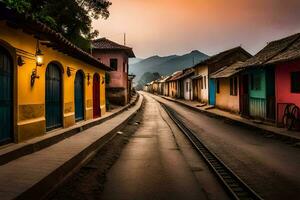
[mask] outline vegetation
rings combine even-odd
[[[97,19],[100,17],[107,19],[110,13],[109,13],[108,9],[112,3],[108,0],[59,0],[61,1],[53,0],[0,0],[4,2],[9,7],[16,10],[20,13],[30,15],[34,18],[46,24],[50,27],[56,31],[61,33],[72,42],[79,47],[86,51],[90,50],[90,40],[91,40],[98,36],[98,31],[93,29],[91,25],[93,19]]]

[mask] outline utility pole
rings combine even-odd
[[[126,46],[126,33],[124,33],[124,46]]]

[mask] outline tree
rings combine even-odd
[[[112,3],[108,0],[59,0],[61,1],[53,0],[4,0],[5,3],[11,8],[16,10],[21,13],[24,13],[30,15],[34,18],[46,24],[50,27],[56,31],[61,33],[72,42],[79,47],[86,51],[90,50],[90,41],[98,36],[98,31],[92,29],[92,19],[97,19],[100,17],[107,19],[110,14],[108,9]]]

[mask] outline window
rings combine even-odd
[[[257,75],[251,74],[251,90],[260,90],[261,88],[261,79],[260,75]]]
[[[237,77],[232,77],[234,78],[230,78],[230,95],[233,96],[237,96],[238,89],[237,88],[238,86],[237,81]]]
[[[110,66],[113,71],[117,71],[118,65],[118,60],[116,59],[110,59]]]
[[[206,76],[204,76],[204,89],[206,89]]]
[[[218,78],[216,81],[216,91],[219,95],[220,91],[220,82]]]
[[[300,71],[296,71],[298,72],[292,72],[291,75],[291,93],[300,93]]]

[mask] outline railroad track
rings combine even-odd
[[[186,126],[179,116],[178,113],[168,106],[160,102],[160,103],[170,117],[175,123],[179,128],[187,137],[202,156],[211,169],[216,175],[223,185],[228,193],[233,199],[240,200],[262,200],[262,198],[244,182],[227,166],[212,152],[206,147],[192,130]]]

